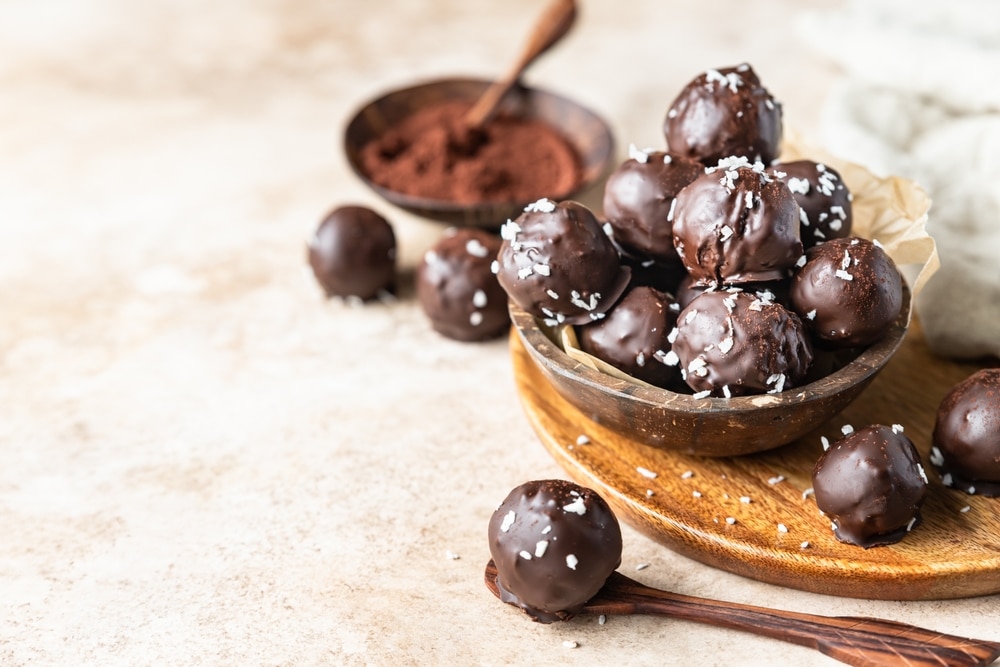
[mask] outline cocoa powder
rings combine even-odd
[[[500,114],[478,129],[469,129],[462,120],[471,105],[461,101],[449,101],[421,109],[362,148],[360,156],[363,170],[378,185],[403,194],[464,204],[488,202],[528,202],[543,197],[563,199],[581,182],[580,158],[567,140],[554,128],[539,120]]]

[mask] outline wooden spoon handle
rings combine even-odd
[[[576,14],[575,0],[553,0],[536,23],[518,58],[508,72],[489,87],[467,114],[465,119],[468,127],[478,127],[491,118],[503,97],[517,81],[526,67],[545,51],[562,38],[573,24]]]
[[[816,649],[829,656],[850,665],[875,667],[889,665],[903,665],[922,667],[989,665],[1000,655],[1000,643],[951,636],[901,623],[861,617],[827,617],[703,599],[666,592],[645,586],[615,572],[605,587],[586,604],[585,612],[592,614],[644,614],[661,615],[745,631]]]

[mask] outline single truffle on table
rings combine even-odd
[[[768,173],[786,183],[800,207],[800,237],[806,249],[829,239],[850,237],[852,229],[852,196],[837,171],[823,164],[808,160],[774,164],[768,168]]]
[[[579,326],[577,335],[581,350],[598,358],[634,377],[659,387],[670,388],[678,382],[680,377],[677,367],[665,364],[666,358],[671,348],[668,338],[675,325],[679,309],[672,296],[647,286],[632,286],[601,321]]]
[[[507,306],[507,296],[491,269],[501,244],[499,237],[484,230],[469,228],[459,229],[451,228],[424,256],[416,272],[416,292],[421,306],[436,331],[449,338],[460,341],[480,341],[498,337],[508,330],[510,323]]]
[[[557,480],[530,481],[512,490],[491,517],[488,530],[489,548],[498,572],[497,583],[503,601],[521,608],[536,621],[547,623],[572,618],[599,590],[621,562],[622,536],[618,521],[605,501],[596,492],[567,481]]]
[[[670,151],[713,165],[720,159],[733,155],[742,156],[768,164],[778,156],[782,133],[782,107],[762,85],[750,65],[743,64],[736,67],[708,70],[687,84],[670,106],[664,124],[664,132]]]
[[[941,472],[943,484],[969,493],[992,497],[1000,497],[1000,369],[982,369],[956,385],[941,402],[937,413],[930,462]]]
[[[892,259],[879,245],[866,239],[854,237],[827,241],[809,249],[804,256],[804,263],[793,275],[789,296],[791,306],[808,324],[817,338],[830,347],[861,347],[869,345],[882,338],[893,325],[903,306],[902,279]]]
[[[720,290],[710,289],[695,298],[679,313],[668,362],[677,363],[684,379],[697,396],[733,396],[780,392],[798,385],[805,378],[813,358],[812,347],[805,329],[798,317],[779,304],[770,301],[760,295],[741,291],[737,287]]]
[[[513,301],[527,312],[552,324],[580,324],[602,318],[628,286],[631,271],[620,263],[618,251],[591,211],[580,203],[569,201],[558,203],[545,198],[528,205],[516,220],[507,222],[501,229],[502,243],[495,268],[501,285]]]
[[[698,284],[762,282],[784,278],[802,254],[802,246],[799,236],[799,208],[786,184],[767,175],[761,163],[750,164],[745,158],[730,158],[721,161],[682,190],[676,197],[673,218],[674,245],[687,271]]]
[[[660,151],[640,151],[631,146],[630,157],[609,176],[604,190],[603,209],[605,217],[613,229],[614,240],[628,253],[662,262],[678,262],[674,247],[670,212],[675,196],[704,171],[699,162]]]
[[[854,432],[845,427],[848,435],[836,442],[819,458],[812,472],[813,489],[817,505],[832,521],[835,535],[840,541],[866,548],[898,542],[920,522],[920,509],[925,497],[928,481],[915,447],[899,426],[872,425]]]
[[[393,289],[395,284],[396,242],[392,227],[383,217],[368,208],[360,206],[344,206],[335,209],[323,220],[308,243],[308,259],[317,280],[327,295],[368,300]]]

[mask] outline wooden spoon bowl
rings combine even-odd
[[[900,347],[910,320],[911,295],[904,282],[903,309],[884,338],[865,349],[853,360],[831,373],[802,386],[781,393],[729,398],[695,398],[691,396],[611,376],[572,358],[530,314],[511,303],[510,312],[514,327],[530,358],[557,392],[574,407],[593,421],[634,441],[681,453],[716,457],[740,455],[777,448],[801,437],[840,412],[861,394]]]
[[[496,229],[508,219],[518,216],[528,201],[485,202],[476,204],[461,204],[444,200],[417,197],[391,190],[374,183],[363,168],[360,156],[362,148],[418,109],[448,101],[463,101],[473,104],[493,82],[465,77],[429,81],[391,91],[363,105],[348,122],[343,137],[344,148],[349,165],[362,181],[388,202],[417,215],[453,225]],[[500,112],[542,121],[560,131],[580,158],[581,179],[576,189],[565,196],[572,199],[596,184],[609,170],[614,154],[614,140],[608,124],[595,113],[574,101],[552,93],[517,84],[503,99],[499,107]]]

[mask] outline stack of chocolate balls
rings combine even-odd
[[[647,383],[700,396],[726,397],[785,391],[808,381],[816,353],[828,350],[860,350],[885,336],[902,309],[902,284],[896,266],[877,242],[851,236],[851,196],[836,170],[813,161],[779,162],[783,111],[747,64],[705,72],[689,83],[669,107],[664,125],[667,150],[630,150],[630,156],[608,179],[603,197],[604,222],[579,203],[540,200],[504,226],[497,266],[499,282],[515,304],[552,326],[574,325],[582,350]]]

